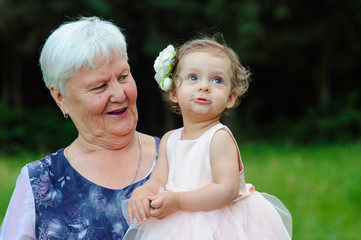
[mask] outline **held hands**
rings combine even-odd
[[[128,214],[131,225],[134,221],[133,215],[137,220],[139,224],[141,224],[147,220],[150,216],[150,210],[149,197],[147,196],[151,196],[154,194],[142,185],[134,190],[128,204]]]
[[[180,210],[180,203],[179,198],[177,193],[167,191],[155,196],[150,196],[149,199],[151,201],[151,205],[150,214],[151,216],[158,219],[162,219],[166,217],[179,210]]]
[[[177,193],[171,192],[164,192],[158,195],[153,195],[146,187],[142,186],[135,189],[129,201],[128,210],[128,214],[131,225],[134,221],[134,217],[136,218],[139,224],[143,224],[149,217],[153,217],[158,219],[162,219],[180,209],[180,203],[179,198]]]

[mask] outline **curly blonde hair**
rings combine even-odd
[[[176,56],[174,60],[174,65],[172,73],[173,83],[171,91],[167,92],[162,91],[162,96],[163,100],[167,102],[171,110],[179,115],[181,112],[178,104],[171,101],[170,94],[176,94],[179,79],[178,74],[180,70],[179,67],[184,56],[190,53],[198,50],[205,49],[218,50],[225,54],[230,60],[231,64],[231,91],[235,91],[237,94],[237,99],[233,107],[238,106],[241,101],[241,97],[245,94],[249,86],[250,78],[250,74],[249,70],[244,67],[240,62],[238,55],[229,47],[224,43],[222,35],[218,34],[211,37],[204,37],[192,40],[189,41],[176,48]],[[223,114],[228,113],[229,109],[225,109]]]

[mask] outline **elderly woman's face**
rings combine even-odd
[[[77,128],[80,134],[87,138],[99,137],[103,137],[107,138],[113,136],[117,137],[126,135],[135,130],[138,118],[136,104],[137,92],[136,85],[130,71],[130,67],[124,58],[119,58],[114,60],[107,65],[101,65],[95,69],[82,69],[73,77],[69,79],[66,84],[66,96],[64,99],[69,114]]]

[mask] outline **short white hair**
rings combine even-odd
[[[120,29],[114,24],[108,21],[103,20],[97,17],[83,17],[78,20],[65,23],[53,32],[46,41],[42,49],[40,57],[40,65],[43,76],[43,80],[49,89],[51,85],[63,95],[65,92],[65,84],[66,80],[72,77],[82,68],[95,68],[102,64],[108,64],[115,57],[124,58],[128,60],[126,43],[125,38]]]

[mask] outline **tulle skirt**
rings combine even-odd
[[[136,223],[131,225],[124,239],[168,240],[172,239],[187,240],[206,240],[210,239],[215,240],[238,240],[276,240],[291,239],[292,233],[292,219],[290,213],[278,198],[267,194],[254,191],[248,196],[222,208],[207,212],[201,211],[195,212],[179,211],[161,220],[152,218],[142,225]]]

